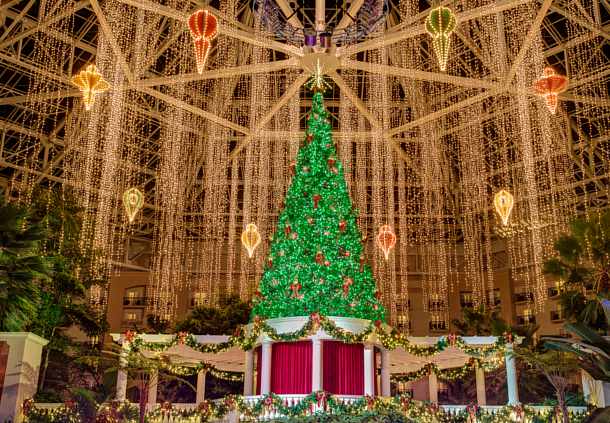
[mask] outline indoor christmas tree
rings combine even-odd
[[[329,316],[354,317],[383,322],[385,313],[370,268],[366,263],[361,242],[361,235],[356,223],[356,212],[352,206],[341,163],[338,159],[331,135],[331,127],[319,84],[313,83],[318,87],[313,96],[313,107],[307,118],[307,127],[305,141],[291,167],[294,176],[285,199],[285,207],[281,213],[260,284],[254,300],[253,316],[258,316],[264,319],[293,316],[308,316],[313,313]]]

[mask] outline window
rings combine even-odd
[[[442,316],[434,314],[432,314],[430,319],[429,326],[430,330],[437,331],[447,330],[447,325],[445,320]]]
[[[474,305],[474,301],[473,294],[470,290],[465,292],[461,292],[460,295],[460,303],[462,308],[472,308]]]
[[[432,294],[430,298],[428,303],[429,307],[429,310],[434,311],[439,311],[443,309],[444,307],[444,301],[440,296],[439,294]]]
[[[126,324],[130,324],[141,323],[142,321],[142,315],[143,317],[142,309],[124,309],[123,314],[123,323]]]
[[[397,315],[397,328],[403,330],[410,330],[411,326],[411,323],[406,314],[401,314]]]
[[[514,299],[516,303],[529,302],[533,301],[533,294],[530,292],[520,291],[522,292],[515,292],[514,297]]]
[[[123,305],[133,307],[142,307],[146,305],[145,286],[140,286],[136,287],[126,288],[123,299]]]
[[[556,308],[558,309],[552,310],[551,309],[550,315],[551,321],[554,322],[560,322],[564,320],[564,315],[563,311],[561,307]]]
[[[536,322],[536,318],[531,309],[524,309],[522,313],[522,314],[517,316],[517,324],[522,325],[535,324]]]

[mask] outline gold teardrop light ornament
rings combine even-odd
[[[257,247],[261,242],[261,237],[258,231],[256,224],[250,222],[246,227],[244,231],[241,236],[241,240],[248,253],[249,258],[252,258],[254,252]]]
[[[507,226],[514,204],[514,198],[512,194],[506,190],[502,189],[494,195],[494,207],[502,222],[503,226]]]
[[[123,195],[123,203],[128,219],[129,223],[133,223],[137,214],[142,208],[144,204],[144,195],[138,188],[133,187],[126,190]]]

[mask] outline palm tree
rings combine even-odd
[[[0,331],[24,331],[35,315],[39,303],[41,285],[47,281],[51,272],[51,265],[50,260],[39,253],[39,245],[44,239],[44,231],[37,221],[32,222],[26,209],[11,203],[5,203],[4,198],[0,196]]]
[[[608,323],[604,317],[602,308],[596,297],[600,295],[607,297],[610,291],[610,210],[601,214],[597,212],[591,214],[585,218],[573,220],[570,225],[570,234],[563,235],[555,243],[555,249],[558,255],[545,263],[545,273],[553,276],[564,282],[560,297],[560,301],[565,318],[573,322],[578,321],[589,325],[598,330],[604,330],[608,329]]]

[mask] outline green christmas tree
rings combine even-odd
[[[356,223],[357,212],[353,209],[344,177],[341,163],[338,159],[331,135],[331,126],[324,106],[322,93],[318,90],[313,95],[313,107],[307,118],[307,127],[305,143],[299,150],[296,162],[291,167],[294,176],[286,196],[284,209],[281,213],[260,284],[254,300],[252,315],[267,318],[295,316],[307,316],[316,312],[326,316],[352,317],[384,321],[385,311],[376,288],[370,267],[366,264],[361,241],[361,235]]]

